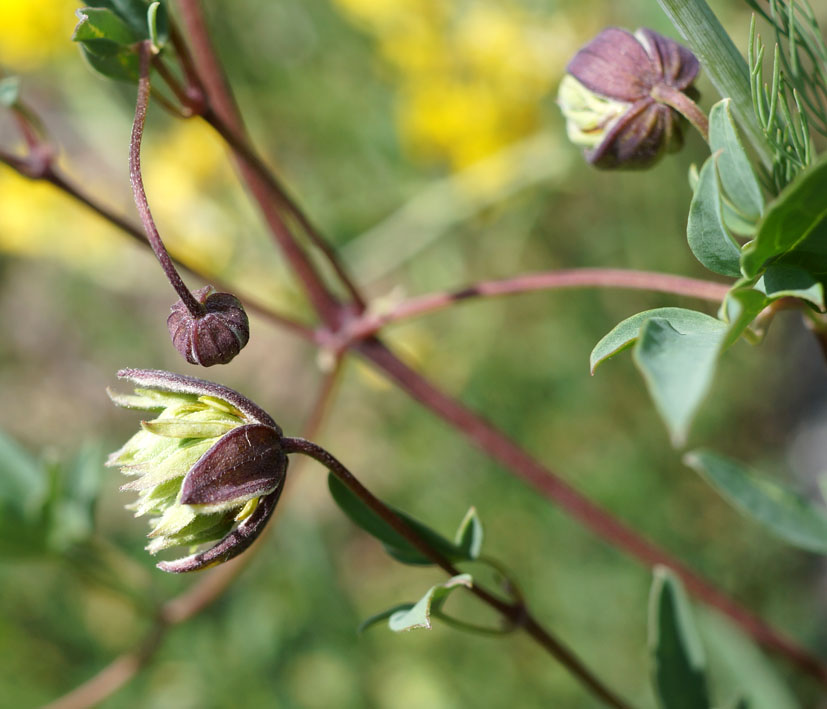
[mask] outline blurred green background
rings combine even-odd
[[[676,36],[655,2],[640,0],[239,0],[208,4],[215,39],[256,142],[378,302],[532,270],[586,266],[648,269],[706,277],[686,246],[687,170],[707,152],[698,136],[689,136],[686,149],[647,173],[603,174],[590,169],[566,139],[553,97],[566,60],[604,25],[645,26]],[[0,427],[14,443],[0,445],[0,474],[21,486],[43,460],[72,500],[64,517],[62,552],[42,553],[42,540],[31,526],[5,524],[0,571],[0,705],[34,707],[58,697],[140,642],[150,625],[145,606],[183,591],[198,580],[163,575],[144,551],[145,521],[131,519],[117,471],[101,469],[105,451],[116,449],[137,426],[138,415],[112,408],[104,392],[121,366],[163,368],[199,376],[169,345],[164,321],[174,296],[151,255],[46,185],[33,184],[0,167]],[[333,507],[321,468],[296,464],[268,535],[251,564],[215,605],[171,632],[148,667],[104,707],[379,707],[383,709],[598,706],[563,670],[520,634],[498,640],[461,634],[444,626],[396,636],[382,626],[357,637],[358,622],[385,607],[417,599],[441,575],[397,564]],[[590,378],[587,362],[592,345],[617,322],[642,308],[696,303],[646,293],[571,291],[468,304],[387,331],[388,338],[409,362],[493,421],[571,483],[812,649],[826,653],[823,560],[780,544],[730,509],[680,462],[629,358],[621,356]],[[608,682],[640,707],[655,705],[648,684],[645,618],[650,571],[600,541],[358,361],[348,361],[331,412],[316,440],[339,456],[379,496],[450,535],[472,503],[483,517],[487,553],[508,562],[536,614]],[[221,144],[205,125],[173,119],[155,107],[150,112],[143,159],[149,200],[171,251],[248,293],[303,318],[309,311],[242,190]],[[71,1],[0,0],[0,65],[23,78],[23,93],[62,148],[61,163],[87,190],[132,216],[126,162],[135,90],[92,75],[69,40],[77,4]],[[726,358],[689,443],[710,445],[814,491],[823,460],[827,383],[820,353],[794,316],[780,316],[761,347],[737,346]],[[259,402],[291,435],[299,435],[323,376],[314,349],[253,316],[251,343],[232,364],[206,374]],[[763,709],[792,706],[784,682],[806,707],[819,700],[817,687],[782,663],[769,664],[718,618],[698,610],[721,706],[741,688],[754,688]],[[745,2],[712,3],[742,49],[749,26]],[[491,620],[467,598],[451,599],[458,613]],[[71,542],[89,538],[88,510],[94,506],[94,542],[81,551]],[[7,148],[19,139],[5,118],[0,133]],[[715,93],[702,77],[703,105],[712,105]]]

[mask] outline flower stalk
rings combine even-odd
[[[192,317],[196,318],[206,313],[206,309],[187,288],[176,269],[159,234],[150,210],[142,179],[140,155],[143,134],[151,88],[149,76],[153,46],[147,39],[139,44],[139,63],[140,71],[135,116],[130,141],[129,162],[130,180],[137,209],[149,242],[168,280]]]

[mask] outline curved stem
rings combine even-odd
[[[664,83],[654,85],[651,91],[652,98],[656,101],[667,105],[679,112],[701,133],[705,141],[709,142],[709,123],[706,115],[688,95]]]
[[[149,209],[141,175],[140,152],[144,126],[150,93],[150,83],[149,76],[152,46],[148,40],[140,43],[139,49],[140,71],[135,117],[131,136],[129,156],[130,178],[136,205],[150,244],[169,281],[192,316],[197,317],[205,314],[205,307],[199,303],[186,286],[177,271],[162,241]]]
[[[659,292],[721,302],[730,288],[726,284],[654,272],[619,269],[583,268],[525,274],[507,279],[480,282],[458,290],[424,295],[409,299],[395,306],[389,312],[373,315],[367,315],[354,321],[348,329],[348,335],[354,340],[364,338],[374,334],[386,325],[442,310],[469,299],[505,296],[537,291],[580,288],[619,288]]]
[[[300,453],[319,462],[332,473],[371,510],[403,537],[415,548],[453,577],[461,572],[422,536],[359,482],[349,469],[325,449],[306,439],[285,437],[281,441],[285,453]],[[524,605],[507,603],[475,583],[467,590],[508,619],[509,623],[522,628],[557,660],[590,691],[607,705],[618,709],[629,708],[628,704],[607,687],[564,645],[536,621]]]

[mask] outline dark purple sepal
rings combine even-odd
[[[255,511],[236,528],[214,546],[203,552],[194,554],[177,560],[161,562],[156,565],[161,570],[172,573],[183,573],[201,570],[230,560],[247,550],[261,533],[272,515],[283,488],[283,478],[277,488],[267,495],[261,498]]]
[[[232,294],[215,292],[211,286],[207,286],[192,293],[197,301],[204,306],[204,311],[196,315],[192,314],[181,299],[173,305],[166,324],[175,347],[190,363],[207,367],[230,362],[249,341],[249,322],[241,302]]]
[[[236,408],[250,422],[259,423],[274,429],[281,435],[282,431],[269,414],[238,392],[222,385],[195,377],[177,374],[163,370],[125,368],[117,372],[118,378],[126,380],[141,387],[176,393],[213,397],[224,401]]]
[[[282,483],[287,469],[287,458],[280,446],[281,433],[272,428],[259,424],[251,424],[238,427],[222,436],[198,461],[185,476],[181,489],[180,503],[190,505],[213,505],[235,500],[242,502],[270,492]]]
[[[679,90],[684,91],[695,81],[700,70],[700,62],[690,50],[674,41],[648,28],[641,28],[638,32],[649,46],[648,50],[655,67],[655,73],[662,82]]]
[[[606,135],[597,148],[586,153],[587,159],[595,166],[604,169],[621,168],[628,169],[643,169],[655,163],[670,146],[670,138],[679,129],[674,126],[670,109],[649,99],[643,99],[629,108]]]
[[[604,30],[577,52],[567,66],[567,72],[573,76],[582,84],[599,95],[626,102],[632,103],[648,95],[656,80],[653,64],[645,49],[632,33],[616,27],[611,27]]]

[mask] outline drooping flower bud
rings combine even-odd
[[[167,324],[174,346],[190,363],[207,367],[217,364],[225,364],[232,360],[247,343],[249,339],[249,321],[241,303],[233,294],[216,292],[212,286],[206,286],[193,293],[197,301],[204,306],[205,312],[194,316],[181,299],[172,306]]]
[[[618,28],[607,28],[577,52],[567,67],[568,73],[559,86],[558,102],[567,122],[567,131],[571,140],[585,149],[586,158],[596,167],[636,169],[651,166],[665,153],[677,151],[683,143],[681,115],[674,107],[678,104],[684,113],[700,113],[689,98],[699,67],[698,59],[687,49],[650,29],[640,29],[633,34]]]
[[[237,392],[211,382],[161,371],[128,369],[119,371],[118,376],[135,384],[135,394],[126,395],[109,392],[110,398],[118,406],[157,413],[156,418],[141,423],[142,429],[108,459],[107,465],[120,467],[123,473],[135,478],[120,489],[137,491],[139,499],[129,507],[138,516],[151,515],[148,551],[154,553],[176,546],[195,547],[218,540],[214,546],[175,561],[158,563],[158,567],[169,572],[193,571],[227,561],[247,549],[261,532],[273,511],[283,488],[288,459],[281,446],[282,432],[270,416]]]

